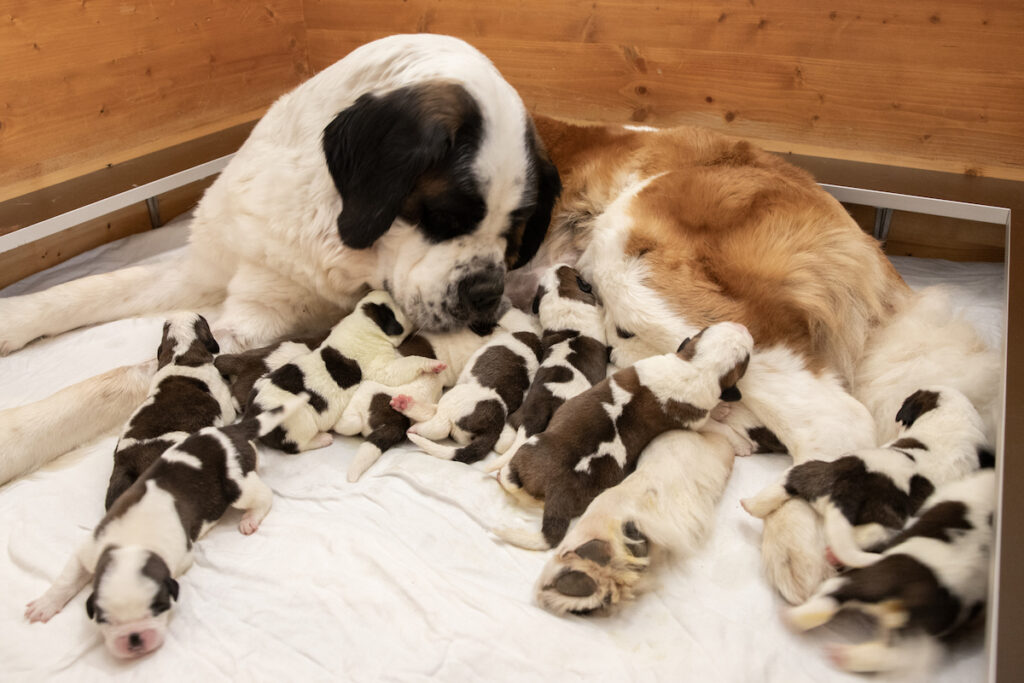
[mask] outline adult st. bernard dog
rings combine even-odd
[[[485,56],[461,40],[437,35],[398,35],[364,45],[275,102],[198,205],[191,225],[190,244],[182,261],[87,277],[32,295],[0,299],[0,354],[14,352],[37,337],[57,334],[76,327],[133,316],[223,304],[213,331],[225,352],[252,348],[296,333],[331,327],[369,289],[387,289],[418,329],[443,330],[495,321],[507,270],[527,263],[543,240],[560,187],[557,171],[547,158],[521,99]],[[41,422],[39,433],[72,431],[78,444],[119,425],[144,398],[151,367],[118,370],[67,390],[46,405],[0,415],[0,437],[8,454],[0,464],[0,483],[77,445],[69,439],[40,438],[19,426],[28,418]],[[95,412],[68,430],[76,405],[90,404]]]
[[[423,35],[393,37],[366,45],[277,101],[196,210],[187,260],[171,267],[137,268],[73,282],[36,295],[0,300],[0,352],[12,352],[39,336],[114,318],[224,302],[214,330],[226,347],[244,347],[332,325],[368,286],[387,288],[416,323],[439,330],[493,318],[502,289],[526,308],[545,269],[558,262],[574,263],[605,303],[608,339],[618,366],[677,348],[682,339],[715,322],[730,320],[746,325],[757,345],[741,388],[745,404],[799,463],[885,442],[900,400],[922,384],[951,384],[973,400],[994,436],[999,361],[965,322],[951,318],[941,295],[911,293],[874,243],[811,177],[749,144],[694,127],[657,131],[578,126],[547,119],[537,121],[540,143],[517,95],[483,56],[457,39]],[[606,572],[607,568],[636,566],[635,547],[641,538],[645,557],[660,545],[692,547],[724,487],[725,478],[681,498],[701,457],[720,471],[719,450],[694,448],[683,469],[678,458],[653,458],[592,507],[555,553],[541,577],[560,576],[559,564],[574,562],[571,578],[539,585],[541,592],[571,584],[559,609],[588,609],[632,594],[638,571]],[[0,442],[5,443],[1,482],[74,445],[53,436],[73,431],[80,442],[120,424],[144,396],[149,372],[135,367],[85,381],[36,404],[0,413]],[[769,579],[793,602],[806,598],[829,572],[817,517],[806,503],[794,499],[765,520],[764,563]],[[118,396],[84,421],[76,404],[102,394]],[[662,492],[671,505],[639,505],[633,496]],[[564,190],[548,227],[560,180],[544,153],[544,146],[562,175]],[[596,575],[588,576],[576,550],[608,547],[609,553],[583,552]]]

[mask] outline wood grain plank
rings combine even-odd
[[[268,0],[258,3],[215,0],[210,2],[158,3],[130,5],[112,0],[34,2],[30,0],[5,0],[0,7],[0,63],[8,67],[0,70],[0,184],[5,198],[131,158],[160,147],[228,127],[259,115],[274,98],[306,77],[305,31],[300,0]]]

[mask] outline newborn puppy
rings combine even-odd
[[[206,427],[164,452],[114,504],[87,541],[77,551],[47,592],[27,606],[25,614],[30,621],[48,621],[93,578],[93,592],[85,603],[88,616],[99,624],[108,649],[118,658],[133,658],[152,652],[163,643],[171,601],[177,599],[179,588],[176,579],[191,565],[193,543],[218,521],[229,506],[245,510],[238,529],[244,534],[253,534],[270,509],[273,493],[256,475],[257,456],[253,441],[273,429],[292,412],[306,403],[303,396],[286,405],[227,427]]]
[[[608,352],[605,342],[603,311],[591,287],[573,267],[557,264],[545,273],[534,301],[534,313],[538,314],[543,334],[541,339],[542,361],[522,405],[510,415],[495,450],[506,455],[488,468],[493,471],[504,465],[527,439],[545,429],[556,409],[566,400],[588,389],[606,376]]]
[[[221,354],[215,358],[214,365],[229,384],[237,412],[243,412],[256,381],[298,357],[318,347],[326,339],[329,330],[318,334],[279,342],[255,349],[233,354]]]
[[[195,313],[180,313],[171,317],[164,323],[161,342],[157,350],[158,369],[152,380],[148,398],[131,416],[115,447],[113,468],[105,499],[105,509],[109,510],[114,501],[166,450],[201,428],[233,422],[237,414],[228,386],[214,364],[214,355],[220,350],[204,317]]]
[[[499,320],[499,328],[504,332],[494,336],[471,357],[454,387],[442,396],[436,407],[418,405],[413,401],[406,401],[402,410],[419,410],[421,417],[431,415],[428,419],[416,423],[408,431],[409,439],[427,453],[436,457],[467,463],[476,462],[489,453],[501,434],[507,415],[519,408],[538,368],[540,345],[535,318],[517,309],[511,307]],[[450,434],[460,447],[453,447],[434,443]]]
[[[367,439],[358,449],[348,469],[347,477],[350,482],[357,481],[362,474],[377,461],[383,452],[405,440],[407,431],[414,421],[429,419],[444,387],[452,385],[474,352],[487,341],[495,329],[493,325],[486,328],[469,328],[451,332],[432,333],[422,332],[411,335],[397,348],[402,356],[417,356],[439,360],[440,371],[422,374],[408,383],[393,387],[377,382],[365,381],[360,384],[336,426],[336,431],[343,435],[361,434]]]
[[[529,439],[497,474],[501,487],[520,500],[541,499],[545,505],[540,536],[503,530],[498,535],[517,545],[538,549],[556,546],[566,534],[571,518],[580,515],[600,492],[621,482],[634,469],[643,450],[653,438],[670,429],[700,429],[709,419],[711,410],[721,401],[735,401],[741,398],[735,383],[745,374],[754,342],[744,325],[721,322],[684,341],[677,352],[648,358],[616,373],[560,406],[545,431]]]
[[[811,461],[790,468],[777,483],[770,485],[754,496],[740,502],[755,517],[765,517],[793,496],[806,500],[824,517],[826,538],[832,553],[839,562],[850,567],[865,566],[877,560],[877,555],[862,550],[885,540],[893,531],[901,528],[937,486],[962,477],[981,466],[991,464],[992,456],[986,445],[982,420],[970,401],[957,390],[945,386],[920,389],[906,398],[895,418],[902,426],[897,439],[879,448],[858,450],[831,462]]]
[[[333,438],[328,431],[335,427],[358,384],[365,379],[396,385],[408,382],[423,372],[435,372],[439,363],[435,360],[419,357],[400,357],[396,348],[410,332],[408,320],[387,292],[373,291],[363,298],[352,313],[341,320],[315,350],[302,354],[255,382],[247,413],[251,415],[282,405],[293,397],[303,393],[309,396],[308,404],[300,408],[276,429],[261,439],[265,444],[292,453],[323,447],[332,444]]]
[[[889,541],[876,561],[862,568],[855,568],[826,581],[806,603],[788,610],[787,620],[799,630],[807,630],[829,622],[841,609],[848,608],[876,617],[880,633],[876,640],[858,644],[834,646],[830,651],[831,660],[840,668],[855,672],[881,672],[907,667],[914,649],[927,648],[938,650],[938,639],[950,634],[980,613],[986,600],[996,485],[994,468],[986,468],[942,486],[925,502],[921,516],[905,530]]]

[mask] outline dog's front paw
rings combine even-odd
[[[616,604],[634,597],[634,588],[649,567],[650,542],[633,521],[627,521],[618,528],[610,528],[611,533],[588,535],[571,532],[542,571],[537,590],[537,600],[544,607],[556,613],[587,614]]]
[[[45,595],[27,604],[25,611],[25,616],[29,622],[47,622],[62,609],[63,605],[54,600],[48,598]]]

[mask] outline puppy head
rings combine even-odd
[[[171,364],[195,367],[207,364],[213,361],[214,355],[220,351],[219,346],[212,334],[208,323],[204,317],[195,313],[178,313],[167,319],[164,324],[161,341],[157,351],[158,369]]]
[[[576,269],[564,264],[557,264],[548,270],[542,278],[535,300],[534,311],[539,315],[541,326],[545,331],[574,330],[582,334],[604,341],[604,321],[598,298],[591,285],[579,273]]]
[[[329,171],[343,200],[337,228],[342,242],[350,248],[375,250],[378,285],[389,290],[418,327],[441,331],[496,319],[507,269],[526,263],[533,256],[546,233],[552,209],[561,188],[557,172],[548,159],[518,96],[495,72],[486,76],[491,83],[484,97],[474,93],[481,86],[440,80],[424,82],[383,93],[368,93],[337,115],[324,131],[323,145]]]
[[[356,306],[356,314],[364,316],[371,324],[387,337],[397,347],[408,335],[412,331],[408,320],[391,296],[385,291],[375,291],[366,295]]]
[[[154,553],[139,546],[109,546],[102,552],[97,563],[92,593],[86,601],[87,615],[98,623],[106,645],[112,654],[119,658],[135,658],[149,653],[162,646],[172,601],[177,599],[179,588],[164,560]]]
[[[684,360],[705,368],[717,376],[722,393],[719,398],[723,401],[739,401],[742,397],[736,385],[746,372],[753,347],[753,340],[747,328],[739,323],[725,322],[712,325],[704,329],[694,337],[684,340],[677,350],[677,355]]]
[[[918,389],[905,399],[896,416],[902,434],[916,434],[927,441],[932,438],[965,442],[981,448],[985,446],[984,427],[983,420],[969,399],[958,390],[947,386],[931,386]]]

